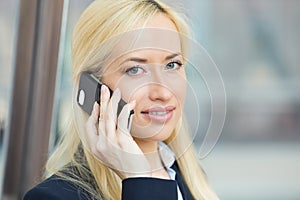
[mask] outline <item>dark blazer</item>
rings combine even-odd
[[[176,180],[170,180],[155,178],[139,177],[141,178],[127,178],[122,181],[122,200],[178,200],[177,191],[177,184],[178,184],[184,200],[192,200],[193,198],[190,192],[182,178],[176,161],[171,167],[172,169],[176,171]],[[27,192],[23,199],[26,200],[79,200],[86,200],[91,199],[87,193],[74,184],[57,176],[58,175],[53,175]]]

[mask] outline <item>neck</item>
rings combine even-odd
[[[145,155],[151,167],[151,169],[155,171],[164,168],[158,151],[158,142],[149,140],[141,139],[134,138],[135,141]]]
[[[157,152],[158,148],[158,142],[156,141],[146,140],[144,139],[134,138],[135,141],[144,154],[148,154],[150,153]]]

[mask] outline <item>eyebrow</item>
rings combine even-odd
[[[147,61],[147,59],[138,57],[132,57],[130,58],[129,58],[122,62],[121,65],[127,62],[132,61],[142,63],[146,63]],[[172,59],[178,56],[181,56],[182,54],[178,52],[179,53],[176,53],[169,55],[165,57],[165,61],[168,60]]]
[[[165,60],[169,60],[175,58],[173,57],[182,56],[182,54],[178,52],[179,53],[175,53],[170,55],[165,58]]]

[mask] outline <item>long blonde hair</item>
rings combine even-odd
[[[82,14],[74,30],[72,47],[74,92],[78,86],[79,77],[82,72],[87,70],[91,71],[100,77],[102,72],[99,63],[103,62],[107,56],[112,50],[113,46],[105,46],[99,53],[98,49],[105,41],[114,36],[131,30],[138,24],[145,25],[156,13],[163,13],[173,21],[179,33],[188,36],[189,30],[185,19],[162,2],[150,0],[95,0]],[[81,130],[86,121],[87,117],[73,102],[74,109],[69,126],[62,138],[60,143],[49,159],[46,166],[47,175],[56,174],[76,184],[89,193],[92,198],[97,199],[121,199],[121,179],[109,168],[96,159],[85,144],[85,138]],[[170,138],[165,141],[176,155],[179,168],[186,183],[192,194],[195,199],[206,199],[213,200],[218,198],[208,185],[204,174],[200,166],[190,139],[186,122],[181,119],[182,123],[178,123]],[[62,170],[68,170],[70,164],[76,168],[77,172],[69,171],[66,173],[61,173]]]

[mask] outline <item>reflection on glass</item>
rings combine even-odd
[[[16,19],[18,10],[18,0],[13,0],[9,1],[0,1],[0,63],[0,199],[2,195],[2,185],[4,169],[4,164],[5,157],[4,155],[6,146],[4,138],[8,136],[4,134],[8,134],[5,129],[6,125],[8,122],[8,118],[10,102],[11,86],[12,81],[13,65],[13,61],[14,53],[13,51],[15,43],[14,39],[16,28],[17,23]]]
[[[189,1],[181,0],[178,4],[186,5],[183,9],[193,21],[195,36],[208,51],[219,68],[225,83],[227,98],[227,116],[221,139],[211,154],[202,161],[214,187],[222,199],[280,199],[293,200],[300,196],[300,175],[297,170],[300,166],[299,148],[300,138],[300,94],[300,68],[299,11],[300,1],[268,1],[254,0],[250,1],[234,0],[221,1],[215,0],[210,1],[198,0]],[[56,99],[58,100],[53,132],[56,142],[60,132],[67,123],[68,114],[71,110],[70,105],[72,92],[71,75],[71,35],[74,24],[82,11],[92,0],[70,0],[66,34],[63,51],[63,63],[60,67],[60,84]],[[209,114],[201,116],[201,123],[209,121]],[[205,105],[208,101],[203,101],[203,108],[210,107]],[[258,189],[257,195],[250,188]],[[164,0],[172,5],[174,1]],[[201,143],[201,137],[196,143]],[[231,194],[235,194],[234,198]]]
[[[7,123],[8,110],[9,106],[9,99],[11,91],[10,92],[12,82],[13,56],[14,38],[12,37],[16,34],[14,32],[16,27],[17,5],[17,1],[1,1],[0,4],[0,63],[0,144],[4,143],[3,142],[4,132],[5,123]]]
[[[52,129],[52,135],[50,141],[50,151],[52,151],[57,143],[61,134],[63,133],[64,127],[68,125],[70,113],[72,110],[70,101],[72,101],[72,92],[71,67],[71,40],[73,28],[79,17],[81,13],[92,1],[92,0],[81,1],[81,0],[68,1],[68,5],[64,7],[64,15],[67,15],[67,21],[62,24],[63,25],[62,29],[65,29],[65,35],[60,42],[62,43],[60,51],[60,56],[61,60],[58,67],[58,75],[57,79],[59,84],[58,85],[56,93],[56,98],[55,106]]]

